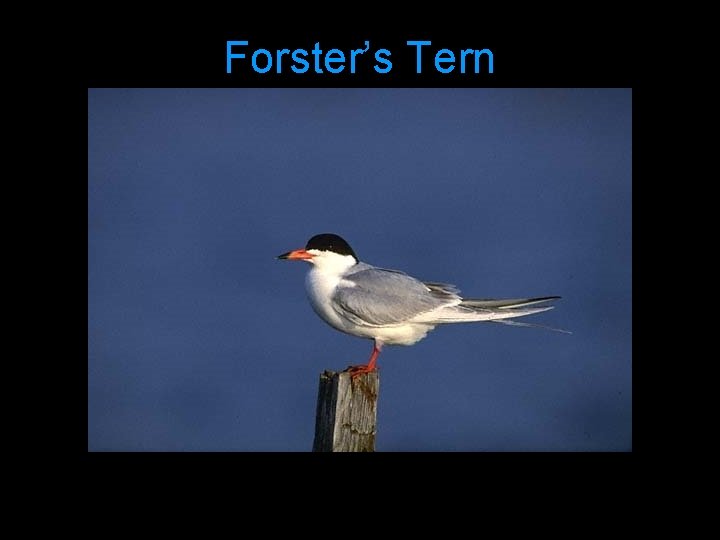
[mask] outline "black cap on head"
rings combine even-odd
[[[331,251],[343,255],[351,255],[357,260],[359,260],[354,251],[345,240],[336,234],[328,233],[324,233],[313,236],[307,243],[305,249],[307,250],[314,249],[324,251]]]

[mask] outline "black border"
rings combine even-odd
[[[559,32],[549,27],[538,27],[533,33],[511,27],[507,32],[478,28],[471,32],[412,29],[331,31],[327,29],[274,31],[261,30],[245,23],[235,26],[226,24],[185,31],[175,28],[136,28],[131,32],[109,33],[106,28],[95,28],[89,41],[99,45],[87,49],[88,87],[633,87],[635,81],[634,72],[635,46],[619,31],[594,32],[581,27]],[[351,75],[349,68],[338,74],[309,72],[295,75],[287,66],[280,75],[273,69],[265,74],[255,73],[248,60],[235,61],[232,74],[226,73],[226,43],[235,40],[249,41],[243,52],[264,48],[272,52],[279,49],[311,49],[317,42],[324,51],[337,47],[348,56],[350,50],[364,47],[367,40],[370,51],[359,57],[356,73]],[[441,48],[457,51],[464,49],[489,49],[493,53],[494,73],[461,73],[458,68],[446,75],[432,68],[431,55],[424,52]],[[381,47],[391,51],[392,69],[386,75],[375,72],[372,54]],[[423,52],[423,73],[416,73],[415,48],[406,44],[410,40],[424,40],[432,42]]]

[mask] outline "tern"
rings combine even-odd
[[[332,327],[347,334],[373,340],[373,349],[368,364],[348,367],[353,378],[375,370],[378,356],[384,345],[413,345],[422,339],[439,324],[487,321],[522,326],[540,326],[507,320],[553,309],[548,303],[561,297],[555,296],[515,299],[478,299],[461,297],[457,288],[450,284],[419,280],[401,271],[377,267],[360,261],[355,252],[345,240],[336,234],[324,233],[311,237],[305,247],[279,255],[278,259],[306,261],[312,265],[306,277],[306,291],[312,307],[319,317]]]

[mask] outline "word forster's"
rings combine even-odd
[[[374,71],[380,74],[389,73],[393,67],[391,50],[380,48],[371,53],[369,41],[365,41],[362,47],[345,51],[335,48],[324,50],[317,41],[312,48],[278,49],[273,51],[263,48],[252,48],[247,40],[226,41],[226,73],[231,74],[234,69],[239,70],[251,68],[257,73],[264,74],[271,72],[279,74],[287,73],[302,74],[310,72],[319,74],[356,73],[371,66]],[[433,68],[439,73],[446,74],[454,72],[478,74],[494,72],[492,51],[486,48],[480,49],[460,49],[455,51],[445,48],[434,48],[429,40],[406,41],[406,46],[414,49],[415,72],[419,74]]]

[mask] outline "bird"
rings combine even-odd
[[[451,284],[420,280],[401,271],[377,267],[361,261],[346,240],[334,233],[322,233],[311,237],[303,248],[290,251],[276,257],[282,260],[305,261],[311,265],[305,281],[307,295],[313,309],[320,318],[335,329],[350,335],[373,340],[373,349],[367,364],[349,366],[345,371],[350,371],[352,378],[377,370],[377,359],[384,345],[414,345],[438,325],[485,321],[521,326],[541,326],[509,320],[518,317],[525,316],[553,309],[548,303],[561,298],[556,296],[508,299],[489,299],[463,298],[458,288]],[[544,326],[550,330],[566,331]]]

